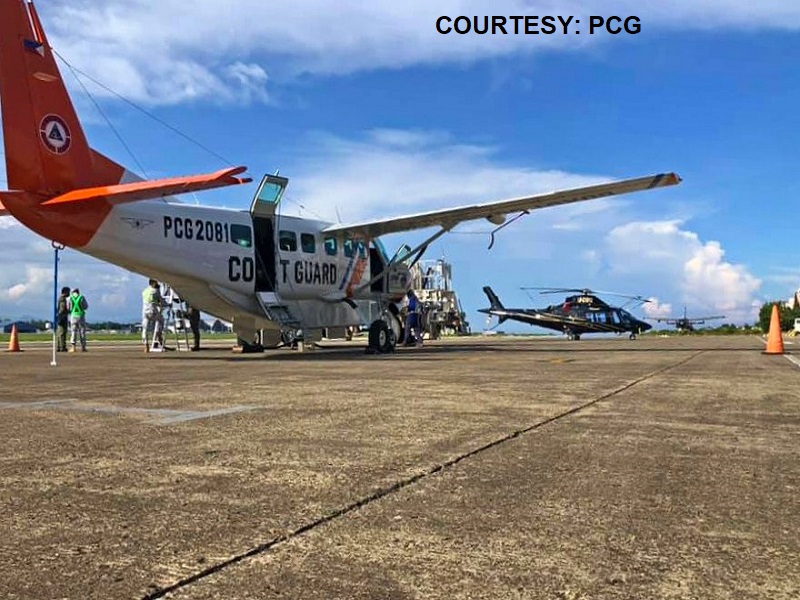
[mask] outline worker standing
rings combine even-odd
[[[196,308],[194,306],[188,305],[188,319],[193,337],[193,342],[192,351],[200,351],[200,311]]]
[[[142,293],[142,340],[144,344],[144,351],[149,353],[150,347],[148,340],[148,331],[152,323],[153,327],[153,333],[154,349],[157,345],[159,349],[163,349],[163,344],[159,343],[163,321],[162,310],[164,302],[159,287],[158,281],[154,279],[150,279],[147,286]]]
[[[62,352],[67,352],[67,334],[69,326],[70,314],[68,307],[68,302],[70,294],[70,287],[63,287],[57,302],[56,319],[57,317],[57,351]]]
[[[69,315],[71,331],[71,343],[70,352],[75,352],[78,339],[80,342],[82,351],[86,353],[86,324],[85,317],[88,307],[88,303],[78,288],[74,288],[67,300],[67,307],[69,311]]]
[[[404,345],[422,345],[422,340],[420,312],[420,303],[413,290],[408,290],[407,295],[408,300],[407,309],[407,314],[405,324],[405,328]],[[413,343],[412,340],[412,329],[413,331]]]

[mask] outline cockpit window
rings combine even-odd
[[[337,241],[336,237],[331,236],[329,237],[325,237],[324,241],[325,251],[327,255],[334,256],[337,254]]]

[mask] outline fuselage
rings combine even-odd
[[[382,268],[380,257],[376,257],[377,265],[369,258],[378,251],[366,241],[324,235],[322,231],[330,223],[294,217],[276,215],[269,217],[252,216],[248,211],[204,207],[158,201],[145,201],[114,206],[92,238],[80,251],[138,273],[167,282],[191,303],[206,312],[230,321],[255,318],[255,328],[277,327],[264,311],[264,306],[286,305],[306,328],[355,325],[363,321],[354,304],[386,291],[369,284],[371,273]]]

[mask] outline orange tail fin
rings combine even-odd
[[[126,169],[90,149],[33,4],[27,0],[0,0],[0,98],[3,114],[3,128],[9,189],[24,191],[47,197],[58,195],[74,189],[119,183]]]

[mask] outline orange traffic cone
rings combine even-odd
[[[773,304],[767,343],[764,354],[784,354],[784,344],[781,331],[778,304]]]
[[[21,352],[19,344],[18,333],[16,323],[12,327],[10,339],[9,341],[8,352]]]

